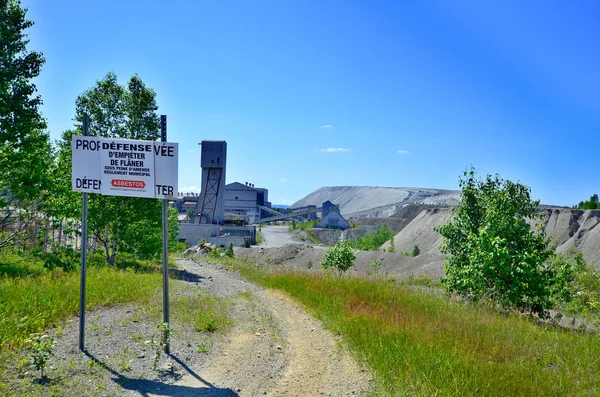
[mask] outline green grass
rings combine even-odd
[[[216,297],[204,292],[199,292],[192,296],[173,298],[171,306],[175,321],[181,323],[191,325],[196,331],[213,333],[214,332],[227,329],[231,324],[231,320],[228,315],[231,302],[223,298]]]
[[[43,269],[42,264],[33,259],[17,264],[27,271],[12,271],[10,276],[5,271],[0,281],[0,347],[4,352],[23,346],[23,341],[32,333],[41,332],[78,313],[79,309],[79,290],[80,276],[79,271],[66,273],[60,270],[50,271]],[[161,287],[161,274],[150,271],[157,266],[151,263],[137,263],[138,272],[129,269],[125,270],[104,266],[99,267],[89,266],[87,274],[87,308],[106,306],[132,302],[146,303]]]
[[[283,290],[301,302],[335,333],[341,334],[352,351],[372,369],[384,394],[415,396],[555,396],[600,395],[600,341],[599,336],[541,326],[519,315],[501,315],[488,308],[454,302],[447,298],[416,291],[389,281],[338,277],[290,272],[265,273],[245,266],[241,271],[247,277],[268,287]]]

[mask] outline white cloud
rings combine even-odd
[[[406,154],[408,154],[411,153],[407,150],[398,150],[399,155],[400,154],[404,154],[402,155]]]
[[[280,198],[276,204],[287,205],[291,205],[296,201],[288,199],[284,198]]]
[[[324,148],[320,149],[317,149],[321,152],[335,153],[336,152],[348,152],[352,149],[348,148]]]
[[[288,180],[284,178],[280,178],[280,182],[285,183],[289,182],[288,181]]]
[[[197,151],[193,149],[188,149],[188,153],[196,153]]]
[[[183,193],[193,192],[195,193],[199,193],[201,189],[197,186],[186,186],[178,188],[180,189],[178,190]]]
[[[318,128],[324,129],[328,128],[332,128],[334,127],[330,124],[325,124],[327,125],[323,125]]]
[[[187,169],[188,172],[192,172],[192,170],[191,169]]]

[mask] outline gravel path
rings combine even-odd
[[[367,394],[369,389],[369,373],[361,369],[328,331],[298,305],[281,293],[257,287],[221,265],[181,259],[178,263],[180,281],[172,281],[171,301],[205,291],[231,302],[230,312],[234,322],[228,332],[220,334],[194,331],[191,327],[176,323],[172,307],[172,325],[176,332],[172,339],[170,356],[161,355],[156,371],[153,367],[154,350],[143,342],[152,336],[161,317],[161,297],[157,296],[154,303],[142,307],[132,305],[93,310],[88,315],[86,346],[88,353],[84,354],[78,351],[78,322],[74,319],[52,331],[56,340],[55,355],[48,363],[48,382],[35,382],[35,373],[27,373],[26,358],[15,358],[14,371],[2,382],[8,384],[12,396],[30,395],[49,396],[211,396],[338,396]]]
[[[264,226],[261,231],[263,238],[263,243],[260,244],[260,247],[265,248],[271,248],[284,246],[288,244],[303,243],[303,241],[299,239],[295,238],[290,234],[288,230],[288,226]]]

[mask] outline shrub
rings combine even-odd
[[[454,210],[452,219],[438,229],[444,240],[441,252],[448,253],[448,260],[444,265],[446,276],[441,280],[447,291],[477,300],[487,297],[505,308],[516,308],[541,314],[553,304],[551,296],[553,283],[556,281],[555,270],[544,264],[553,254],[541,226],[534,231],[529,223],[542,220],[537,210],[539,202],[530,199],[530,188],[523,185],[489,175],[485,180],[476,180],[474,168],[470,168],[459,181],[462,192],[460,205]]]
[[[230,243],[226,249],[225,250],[225,255],[228,257],[233,258],[235,256],[233,248],[233,244],[231,241]]]
[[[356,257],[352,250],[348,241],[342,240],[337,243],[327,251],[324,257],[324,261],[321,263],[322,269],[330,269],[337,270],[340,275],[351,267]]]
[[[567,288],[562,287],[559,291],[563,295],[559,295],[566,304],[565,307],[567,313],[573,315],[582,315],[586,317],[598,317],[600,314],[600,270],[594,266],[587,264],[581,253],[571,250],[566,253],[557,255],[555,261],[559,263],[558,268],[566,268],[566,276],[559,273],[556,277],[564,284],[568,284]],[[565,300],[565,291],[568,287],[568,296]]]
[[[419,245],[415,245],[411,253],[411,256],[415,257],[419,255],[420,254],[420,250],[418,246]]]
[[[25,340],[26,344],[26,348],[30,354],[30,362],[37,370],[41,372],[41,379],[45,378],[44,370],[45,370],[47,361],[54,355],[53,350],[55,343],[54,339],[48,335],[36,334],[32,334],[29,338]]]
[[[367,233],[365,236],[356,238],[355,240],[350,243],[351,247],[364,251],[375,251],[379,250],[381,246],[389,240],[393,239],[394,233],[389,230],[388,225],[384,223],[379,229],[371,233]],[[393,248],[393,242],[392,245]]]
[[[44,262],[44,267],[49,270],[53,270],[57,268],[61,268],[65,271],[73,271],[77,269],[80,258],[80,253],[79,253],[68,246],[64,246],[56,244],[52,248],[52,252],[41,253],[41,258]]]

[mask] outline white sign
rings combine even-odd
[[[102,195],[140,197],[154,198],[154,156],[153,151],[154,145],[152,141],[116,140],[102,140],[101,163],[101,171]]]
[[[178,190],[178,144],[148,141],[144,140],[126,140],[79,136],[72,136],[72,189],[81,192],[100,193],[106,195],[157,198],[172,198]]]
[[[178,143],[158,142],[154,142],[154,149],[155,183],[154,184],[155,188],[154,192],[156,198],[175,198],[178,191]]]

